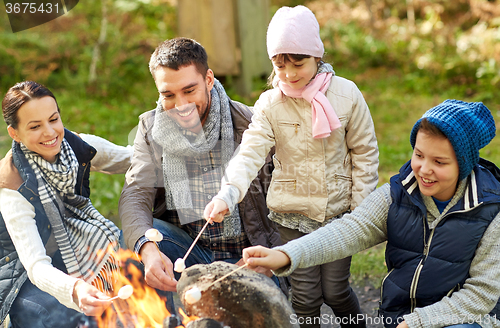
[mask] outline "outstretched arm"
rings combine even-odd
[[[91,171],[94,171],[109,174],[122,174],[126,173],[130,166],[133,153],[133,147],[129,145],[125,147],[123,146],[117,145],[101,137],[94,135],[81,133],[77,135],[97,150],[96,157],[94,157],[91,162]]]
[[[243,259],[245,263],[248,263],[250,268],[254,268],[260,266],[273,270],[277,270],[284,267],[290,265],[290,258],[283,252],[276,250],[271,249],[261,246],[253,246],[243,250]]]

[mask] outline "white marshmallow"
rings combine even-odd
[[[122,287],[121,287],[119,291],[118,292],[118,297],[121,299],[126,299],[130,297],[133,293],[133,287],[130,285],[126,285]]]
[[[186,301],[188,304],[192,304],[198,302],[201,298],[201,292],[199,288],[195,287],[193,287],[185,293],[184,297]]]
[[[181,273],[183,272],[186,267],[185,262],[183,259],[184,258],[179,258],[175,261],[174,266],[174,271]]]
[[[151,241],[157,242],[161,242],[163,239],[163,235],[156,229],[155,229],[151,228],[153,229],[148,229],[145,234],[145,237],[149,239]]]

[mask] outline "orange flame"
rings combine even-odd
[[[114,280],[113,290],[116,292],[124,285],[132,285],[134,289],[132,296],[125,300],[119,299],[114,300],[112,304],[104,313],[101,317],[96,318],[98,323],[98,328],[115,328],[119,327],[116,321],[120,321],[125,327],[146,328],[162,328],[164,319],[170,316],[170,312],[166,308],[166,300],[159,296],[154,288],[147,285],[142,272],[134,263],[138,258],[136,254],[129,250],[124,250],[120,249],[114,256],[121,262],[121,268]]]
[[[192,315],[194,316],[189,316],[181,309],[183,308],[179,308],[179,313],[182,317],[183,318],[182,322],[184,326],[185,325],[190,322],[199,319],[199,317]]]
[[[166,306],[166,299],[158,295],[155,289],[146,284],[142,271],[136,264],[140,261],[139,257],[133,251],[120,249],[118,252],[114,252],[112,248],[108,248],[108,252],[113,252],[115,257],[120,263],[120,269],[114,278],[113,290],[117,293],[120,288],[125,285],[132,285],[134,289],[133,294],[127,299],[115,299],[112,304],[100,317],[96,317],[97,323],[99,328],[117,328],[122,326],[117,323],[121,322],[124,327],[145,328],[162,328],[164,319],[171,315]],[[179,312],[182,316],[184,325],[199,318],[195,316],[188,316],[179,308]]]

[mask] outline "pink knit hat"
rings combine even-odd
[[[273,17],[268,27],[267,34],[267,50],[270,59],[278,54],[295,54],[308,55],[321,58],[324,53],[324,47],[319,34],[319,25],[314,14],[306,7],[301,5],[294,7],[283,7],[278,10]]]

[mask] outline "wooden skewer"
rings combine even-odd
[[[203,289],[205,290],[207,289],[216,283],[222,280],[232,274],[239,270],[248,266],[248,263],[245,264],[232,271],[227,274],[216,280],[206,287]]]
[[[203,232],[206,228],[210,222],[211,221],[207,221],[196,237],[188,250],[183,258],[184,263],[187,257],[190,253]]]
[[[159,254],[160,258],[162,261],[164,265],[166,270],[167,270],[167,273],[172,280],[176,280],[174,278],[167,269],[167,266],[162,256],[162,254],[159,249],[158,244],[157,246],[156,242],[152,242],[154,243]]]

